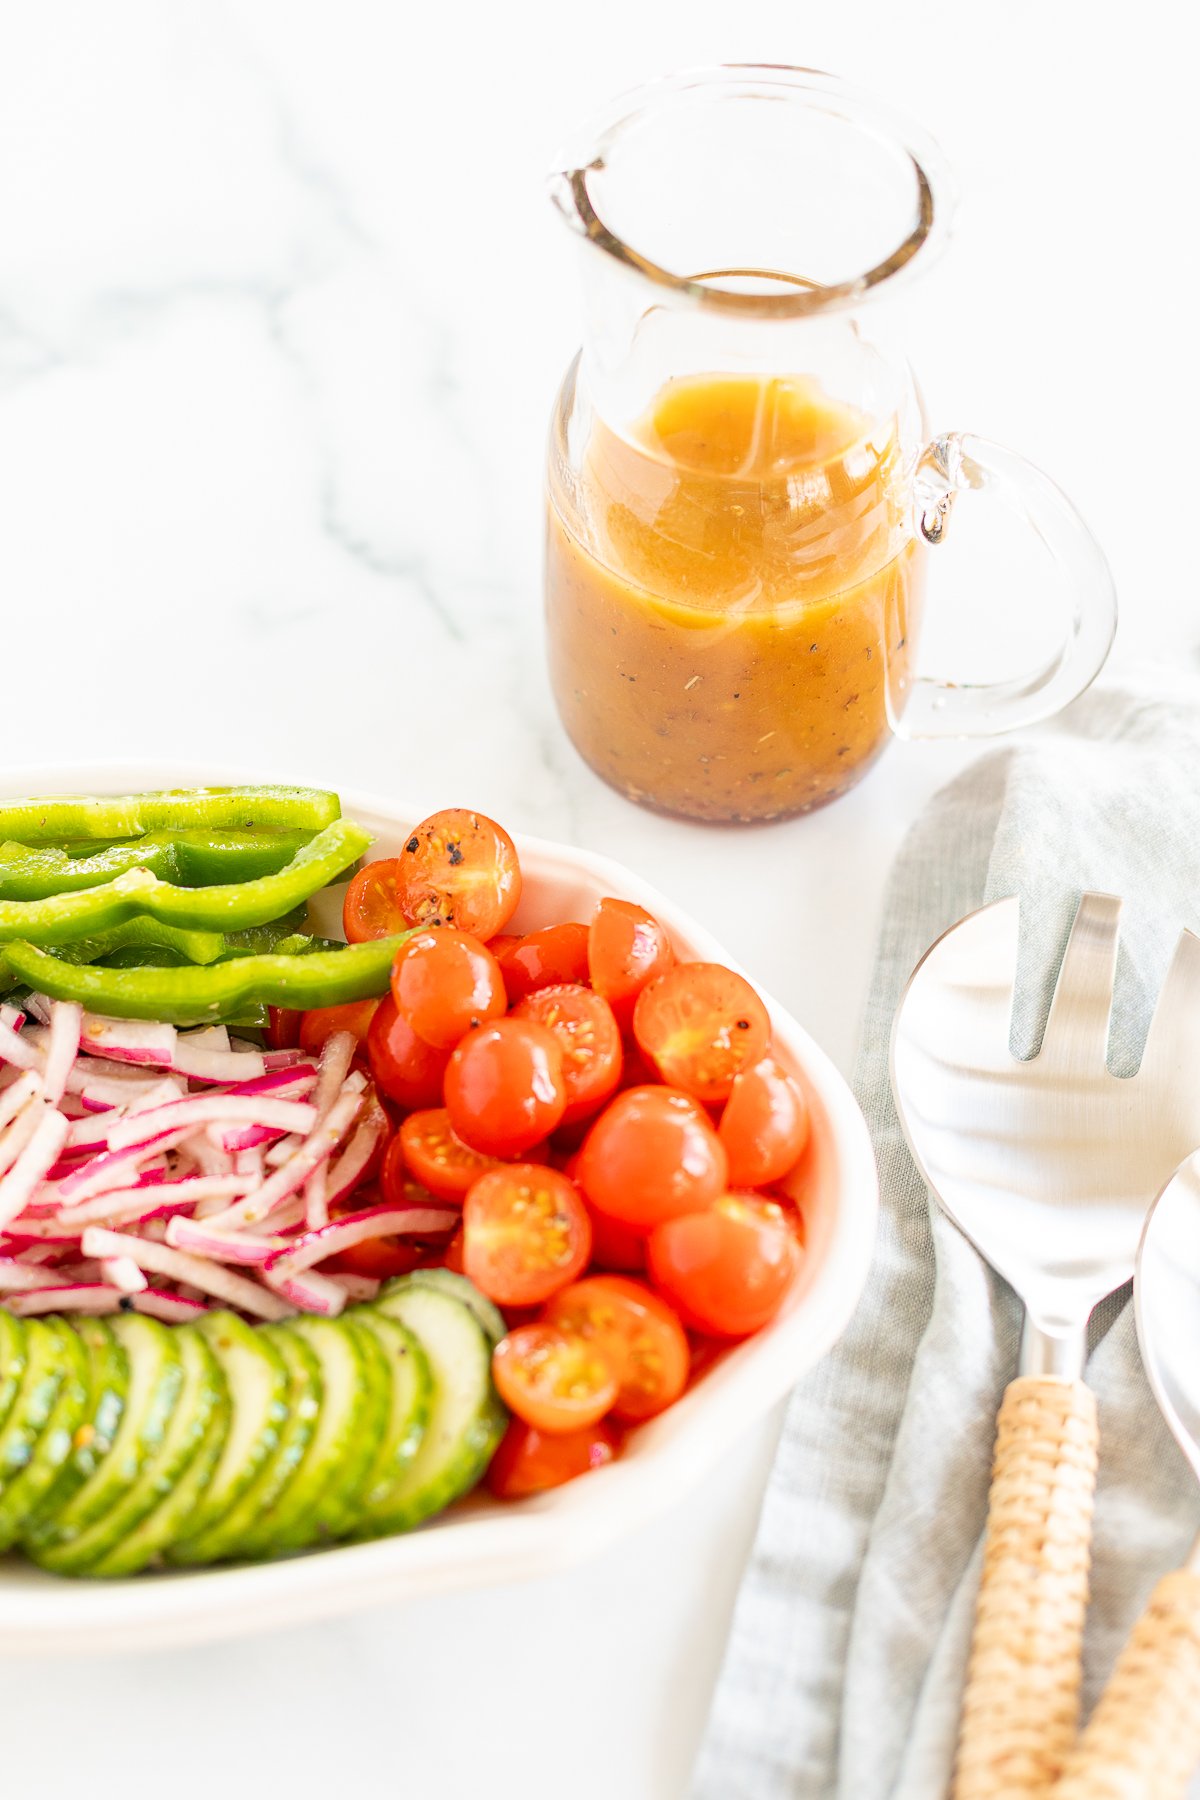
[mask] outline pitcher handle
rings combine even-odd
[[[1056,713],[1087,688],[1103,666],[1116,632],[1117,602],[1112,575],[1100,547],[1075,507],[1049,478],[1019,454],[975,435],[952,433],[932,440],[919,459],[914,485],[914,512],[921,535],[934,547],[943,540],[956,498],[966,490],[987,492],[1020,517],[1050,552],[1063,611],[1064,631],[1060,646],[1048,663],[1026,675],[996,683],[964,684],[918,675],[912,682],[904,712],[892,722],[897,735],[911,739],[987,736],[1032,725]]]

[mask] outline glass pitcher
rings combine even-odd
[[[946,230],[948,181],[937,147],[888,107],[809,69],[741,66],[692,71],[652,84],[618,102],[551,187],[558,208],[584,241],[585,339],[558,396],[549,444],[546,604],[551,681],[566,730],[593,770],[632,799],[675,815],[714,821],[759,821],[821,806],[858,781],[890,738],[988,735],[1045,719],[1082,691],[1102,667],[1115,631],[1116,601],[1105,559],[1078,514],[1055,486],[1020,456],[976,437],[954,434],[929,441],[918,389],[906,359],[873,330],[875,302],[928,256]],[[915,671],[929,547],[942,539],[957,495],[991,489],[1047,548],[1063,614],[1063,639],[1050,660],[1020,679],[975,686],[934,680]]]

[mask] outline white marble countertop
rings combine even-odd
[[[928,795],[976,752],[955,746],[897,745],[856,793],[806,821],[725,834],[642,814],[592,778],[560,733],[541,666],[539,590],[541,462],[546,416],[579,331],[572,246],[544,199],[542,177],[568,130],[611,94],[655,71],[710,60],[791,60],[839,70],[902,101],[936,132],[957,168],[965,199],[947,256],[905,299],[903,320],[935,427],[967,427],[1025,450],[1071,493],[1104,540],[1125,609],[1114,665],[1192,658],[1199,634],[1191,559],[1197,384],[1192,186],[1200,124],[1165,0],[1128,12],[1104,1],[967,10],[947,0],[802,9],[789,0],[714,0],[404,7],[381,0],[117,0],[49,0],[6,16],[0,71],[0,646],[6,762],[198,755],[411,796],[417,807],[473,803],[510,825],[605,850],[640,869],[700,916],[848,1069],[891,855]],[[995,630],[1010,654],[1021,606],[962,532],[933,591],[948,645],[973,651]]]

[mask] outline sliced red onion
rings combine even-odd
[[[82,1022],[82,1048],[113,1060],[168,1068],[172,1067],[177,1034],[174,1027],[168,1024],[144,1021],[116,1020],[85,1013]]]
[[[104,1281],[128,1294],[136,1293],[146,1288],[147,1284],[146,1277],[138,1266],[127,1255],[101,1259],[98,1272]]]
[[[211,1126],[207,1128],[212,1139],[225,1153],[236,1156],[243,1152],[277,1141],[286,1134],[278,1129],[259,1125],[244,1125],[225,1130]]]
[[[286,1249],[274,1253],[264,1266],[266,1277],[282,1279],[305,1270],[333,1255],[373,1238],[396,1235],[430,1237],[452,1232],[462,1220],[457,1209],[383,1204],[336,1220],[318,1230],[307,1232]]]
[[[267,1166],[277,1168],[287,1162],[301,1146],[303,1138],[294,1134],[290,1134],[279,1140],[266,1150],[264,1159]]]
[[[318,1164],[329,1158],[354,1120],[361,1105],[359,1092],[346,1092],[335,1104],[326,1120],[306,1138],[294,1154],[271,1175],[258,1190],[237,1203],[216,1220],[220,1226],[233,1228],[259,1223],[268,1216],[274,1207],[302,1187]]]
[[[276,1070],[270,1070],[254,1079],[236,1082],[225,1089],[228,1093],[248,1097],[260,1093],[272,1092],[278,1097],[293,1097],[293,1090],[298,1094],[303,1094],[312,1087],[317,1077],[316,1065],[309,1062]]]
[[[176,1046],[172,1068],[195,1081],[210,1083],[236,1082],[265,1073],[262,1056],[253,1053],[225,1051],[196,1047],[186,1038],[180,1037]]]
[[[259,1284],[231,1273],[221,1266],[163,1244],[158,1244],[136,1236],[109,1231],[100,1227],[87,1227],[82,1238],[84,1255],[101,1257],[128,1255],[142,1269],[191,1286],[224,1301],[241,1311],[269,1320],[277,1320],[288,1316],[290,1308]]]
[[[347,1300],[346,1292],[329,1277],[310,1271],[305,1273],[275,1278],[268,1277],[281,1296],[298,1309],[335,1318],[344,1310]]]
[[[383,1135],[387,1129],[387,1119],[381,1108],[377,1107],[360,1120],[343,1153],[328,1169],[326,1202],[331,1207],[353,1190],[368,1166]]]
[[[9,1311],[20,1318],[48,1313],[70,1313],[111,1314],[129,1304],[129,1298],[118,1289],[107,1284],[93,1283],[76,1283],[51,1286],[34,1292],[15,1295],[5,1303]]]
[[[200,1317],[211,1309],[207,1302],[148,1286],[131,1297],[132,1310],[171,1324],[186,1323]]]
[[[12,1293],[44,1287],[55,1278],[49,1274],[44,1266],[21,1261],[7,1256],[0,1256],[0,1293]]]
[[[6,1174],[0,1177],[0,1225],[7,1224],[19,1216],[57,1159],[65,1141],[69,1125],[64,1116],[52,1107],[44,1107],[39,1100],[30,1102],[31,1108],[41,1108],[41,1116],[26,1144]]]
[[[31,1069],[21,1073],[18,1077],[0,1096],[0,1131],[22,1110],[28,1102],[42,1091],[41,1077]]]
[[[308,1230],[318,1230],[329,1223],[327,1188],[328,1161],[318,1165],[304,1185],[305,1221]]]
[[[58,1182],[54,1193],[48,1196],[61,1205],[81,1201],[99,1193],[128,1186],[131,1174],[146,1160],[160,1155],[183,1140],[187,1132],[177,1131],[119,1149],[101,1153]],[[147,1179],[140,1177],[136,1185],[147,1185]]]
[[[264,1065],[267,1071],[290,1068],[308,1059],[308,1053],[298,1048],[290,1049],[269,1050],[262,1053]]]
[[[13,1007],[0,1007],[0,1061],[10,1063],[21,1069],[40,1071],[43,1061],[40,1051],[32,1042],[25,1042],[15,1027],[15,1020],[22,1017]]]
[[[190,1131],[199,1125],[217,1121],[242,1122],[274,1126],[290,1132],[311,1132],[315,1121],[315,1111],[309,1103],[278,1100],[266,1095],[250,1099],[217,1095],[213,1096],[194,1096],[165,1105],[133,1118],[127,1117],[114,1125],[109,1135],[109,1145],[115,1150],[134,1145],[165,1132],[183,1129]]]
[[[222,1262],[262,1268],[273,1254],[287,1247],[289,1240],[279,1235],[259,1236],[215,1229],[206,1221],[176,1217],[167,1224],[166,1239],[168,1244],[183,1251]]]
[[[83,1010],[78,1003],[57,1001],[52,1004],[43,1081],[46,1100],[55,1105],[62,1099],[69,1073],[79,1053]]]
[[[324,1277],[343,1290],[348,1301],[357,1302],[369,1302],[377,1297],[382,1284],[379,1279],[358,1274],[340,1272]]]
[[[357,1044],[354,1034],[347,1031],[330,1033],[321,1049],[313,1101],[319,1122],[327,1115],[346,1082]]]

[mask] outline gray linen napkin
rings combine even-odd
[[[1034,741],[988,754],[938,796],[910,834],[893,871],[854,1083],[877,1147],[883,1198],[881,1234],[868,1290],[845,1339],[793,1395],[698,1769],[693,1800],[940,1800],[949,1779],[979,1562],[995,1413],[1017,1361],[1020,1320],[1016,1300],[930,1200],[903,1144],[890,1093],[886,1056],[894,1007],[917,957],[941,931],[986,900],[1021,892],[1023,929],[1015,1042],[1023,1055],[1036,1048],[1078,894],[1087,887],[1126,896],[1109,1062],[1116,1073],[1136,1070],[1152,1006],[1181,926],[1200,928],[1200,698],[1178,681],[1173,692],[1093,691]],[[1099,1395],[1101,1454],[1084,1703],[1091,1706],[1156,1577],[1182,1560],[1200,1523],[1196,1486],[1160,1417],[1141,1370],[1127,1288],[1096,1315],[1087,1377]]]

